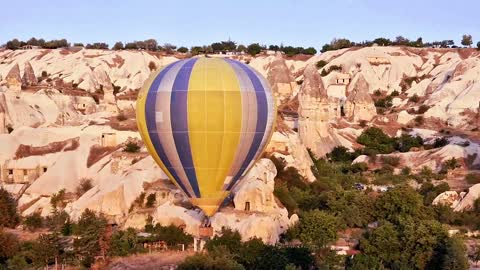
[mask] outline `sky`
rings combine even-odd
[[[95,0],[66,1],[50,0],[46,1],[28,0],[16,1],[0,0],[0,45],[14,38],[26,40],[32,37],[48,39],[66,38],[70,42],[106,42],[112,45],[117,41],[125,42],[153,38],[161,44],[168,43],[183,46],[203,45],[230,39],[240,44],[248,44],[257,42],[263,45],[278,44],[319,48],[334,38],[347,38],[353,41],[373,40],[378,37],[394,38],[400,35],[412,39],[422,37],[424,42],[437,40],[452,39],[459,46],[462,34],[472,34],[475,45],[480,39],[480,20],[478,14],[480,7],[480,0],[453,1],[449,0],[404,0],[400,1],[378,0],[275,0],[214,1],[210,0],[197,1],[185,0],[156,1],[142,0],[131,1]]]

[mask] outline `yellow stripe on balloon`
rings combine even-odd
[[[189,81],[188,102],[188,123],[190,144],[199,187],[202,198],[221,199],[227,194],[222,191],[222,187],[234,158],[239,141],[241,126],[241,109],[240,86],[234,71],[223,59],[209,58],[199,58],[193,68]]]

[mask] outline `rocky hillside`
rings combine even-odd
[[[196,233],[202,216],[167,179],[147,153],[139,139],[134,117],[135,99],[139,89],[152,71],[176,60],[176,56],[168,56],[139,51],[77,50],[0,50],[0,181],[5,188],[17,195],[23,215],[38,212],[45,216],[51,212],[50,197],[64,188],[64,209],[75,219],[87,208],[102,212],[113,221],[126,227],[144,227],[148,215],[161,224],[183,225],[188,232]],[[480,52],[468,49],[420,49],[396,47],[367,47],[332,51],[312,57],[306,61],[291,59],[280,54],[263,54],[256,57],[234,56],[239,60],[247,62],[267,78],[277,98],[279,113],[277,128],[266,151],[285,159],[288,166],[295,167],[309,181],[315,181],[309,149],[319,158],[338,145],[353,150],[360,147],[356,139],[368,126],[378,126],[391,136],[399,136],[403,133],[418,134],[427,141],[446,136],[446,145],[433,149],[418,149],[414,152],[388,154],[399,156],[401,164],[418,171],[425,166],[439,172],[444,161],[454,157],[460,161],[462,167],[447,178],[452,187],[467,188],[462,176],[480,169]],[[245,239],[256,236],[272,244],[298,217],[290,214],[273,195],[276,168],[269,159],[261,159],[235,192],[232,199],[211,221],[217,231],[224,225],[239,230]],[[146,207],[142,201],[150,194],[156,194],[156,202]],[[82,191],[79,187],[88,180],[92,187]]]

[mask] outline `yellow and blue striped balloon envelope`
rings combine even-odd
[[[185,193],[193,204],[203,209],[206,215],[210,216],[214,214],[224,199],[262,153],[272,134],[276,109],[270,87],[265,79],[256,71],[246,64],[230,59],[201,57],[177,61],[156,72],[146,81],[137,101],[137,121],[140,133],[150,154],[173,182]]]

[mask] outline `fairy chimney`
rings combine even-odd
[[[22,79],[21,80],[19,65],[17,64],[15,64],[11,69],[5,78],[7,86],[10,90],[16,91],[20,92],[21,91]]]
[[[287,65],[285,60],[280,52],[277,52],[273,61],[269,65],[267,76],[268,81],[272,87],[273,93],[281,99],[285,97],[290,97],[296,84],[291,72]]]
[[[345,108],[345,113],[346,117],[354,121],[363,121],[361,120],[370,121],[376,114],[376,110],[374,102],[369,93],[369,86],[363,75],[359,73],[349,94],[346,101]]]
[[[26,61],[24,67],[24,73],[22,79],[22,86],[32,86],[37,85],[38,81],[30,62]]]

